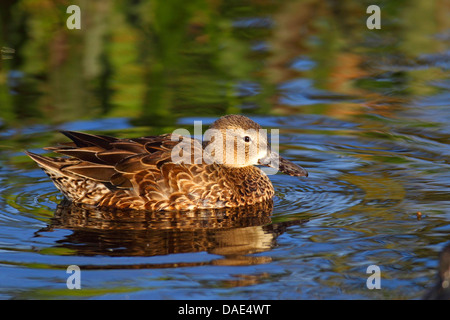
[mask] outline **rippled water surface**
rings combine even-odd
[[[0,298],[5,299],[390,299],[419,299],[435,284],[439,251],[450,241],[450,92],[449,9],[438,1],[412,1],[409,7],[382,1],[382,29],[368,30],[365,23],[367,3],[359,1],[342,2],[296,1],[192,2],[191,7],[166,5],[161,2],[100,1],[83,6],[86,24],[80,31],[67,31],[64,1],[42,7],[26,1],[0,4],[3,15],[1,41],[3,49],[0,87]],[[153,135],[184,128],[193,132],[193,121],[202,121],[204,131],[220,115],[234,113],[245,114],[267,129],[279,129],[280,154],[309,170],[308,179],[278,174],[270,177],[277,192],[272,204],[231,213],[222,211],[197,213],[105,212],[68,205],[46,175],[22,151],[42,152],[43,147],[67,141],[57,130],[75,130],[124,137]],[[68,265],[78,265],[81,270],[81,290],[67,290]],[[381,289],[368,290],[366,283],[369,265],[378,265],[381,271]]]

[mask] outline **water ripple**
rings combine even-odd
[[[287,215],[307,212],[317,214],[324,213],[328,214],[347,209],[362,202],[365,193],[358,187],[348,182],[334,179],[311,178],[299,180],[291,177],[278,177],[272,178],[276,191],[275,214]]]

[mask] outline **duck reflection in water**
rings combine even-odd
[[[300,220],[272,223],[271,216],[273,205],[272,200],[250,206],[217,209],[199,210],[187,212],[165,211],[156,212],[131,210],[106,210],[86,205],[75,204],[67,200],[63,200],[58,206],[50,225],[45,229],[38,232],[49,231],[59,228],[74,230],[71,234],[62,239],[57,241],[58,246],[73,250],[75,255],[91,256],[96,255],[119,256],[151,256],[183,253],[206,252],[223,256],[224,258],[206,262],[170,263],[166,265],[157,264],[153,267],[177,267],[187,265],[217,264],[226,265],[245,265],[267,263],[272,259],[267,256],[252,256],[251,254],[263,252],[272,249],[278,236],[286,231],[288,226],[303,224],[306,220]],[[150,268],[153,266],[146,265],[141,267]]]

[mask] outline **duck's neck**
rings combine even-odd
[[[226,168],[229,181],[231,185],[235,186],[236,198],[246,204],[255,203],[271,199],[275,193],[271,182],[267,175],[260,169],[254,166],[248,166],[246,167],[235,168],[231,167]]]

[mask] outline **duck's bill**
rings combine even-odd
[[[282,157],[278,153],[272,152],[268,156],[259,160],[259,164],[270,167],[284,173],[292,176],[307,177],[309,173],[305,169],[298,165]]]

